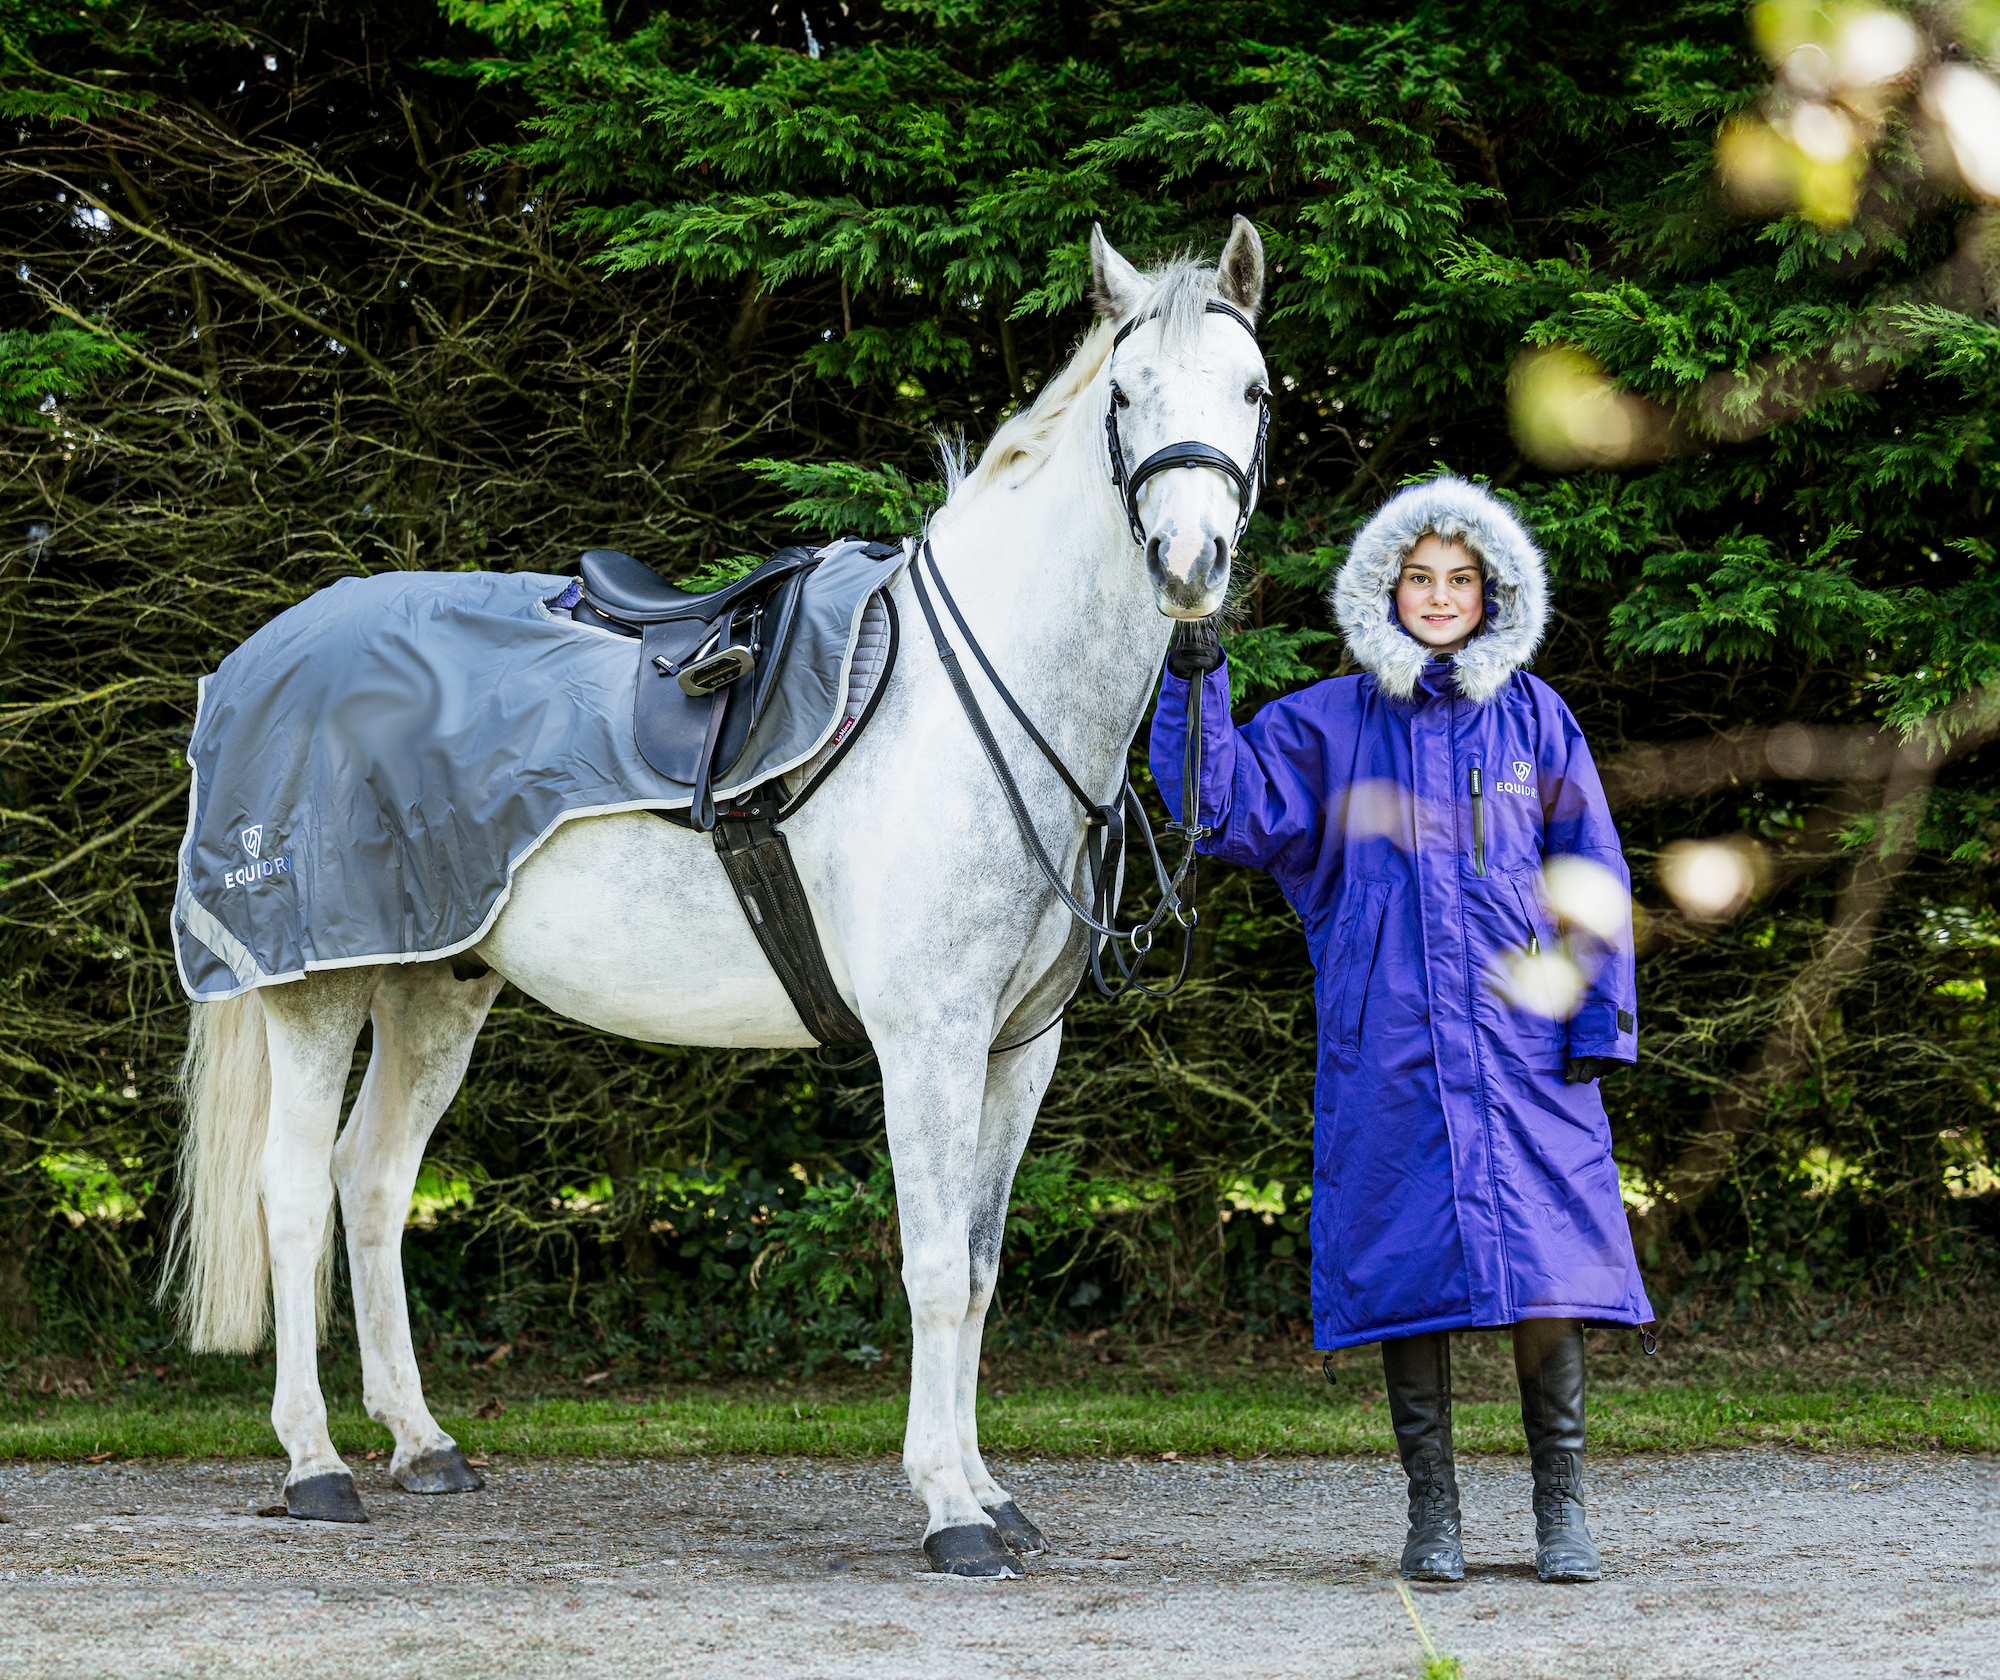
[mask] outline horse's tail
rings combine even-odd
[[[270,1324],[269,1249],[261,1200],[261,1168],[269,1120],[271,1081],[264,1009],[254,990],[221,1003],[193,1003],[188,1043],[177,1081],[184,1122],[177,1177],[178,1196],[159,1293],[161,1305],[168,1305],[180,1285],[176,1316],[193,1351],[248,1352],[262,1346]]]

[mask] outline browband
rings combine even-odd
[[[1251,320],[1242,312],[1220,298],[1207,300],[1204,313],[1225,315],[1235,320],[1255,339],[1257,330]],[[1158,318],[1156,313],[1136,316],[1119,329],[1114,338],[1113,351],[1120,347],[1126,338],[1141,325]]]

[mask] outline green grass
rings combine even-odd
[[[1320,1387],[1220,1382],[1174,1393],[1109,1391],[1094,1385],[1031,1388],[981,1399],[981,1444],[1000,1455],[1141,1456],[1385,1454],[1392,1450],[1386,1406],[1378,1399],[1344,1399]],[[765,1389],[741,1400],[700,1395],[634,1403],[625,1399],[522,1399],[491,1420],[440,1411],[440,1422],[473,1454],[667,1456],[700,1453],[861,1456],[900,1452],[905,1410],[900,1394],[846,1399],[773,1399]],[[1676,1386],[1600,1395],[1592,1404],[1589,1429],[1594,1452],[1683,1451],[1763,1445],[1808,1449],[2000,1451],[2000,1395],[1941,1388],[1889,1395],[1860,1390],[1792,1392]],[[114,1401],[18,1397],[0,1405],[0,1458],[263,1456],[278,1450],[261,1401]],[[1510,1401],[1463,1401],[1455,1408],[1455,1433],[1462,1452],[1522,1452],[1519,1412]],[[351,1403],[336,1400],[330,1413],[333,1442],[347,1455],[386,1447],[391,1437]]]
[[[1462,1662],[1456,1656],[1440,1652],[1422,1619],[1408,1586],[1399,1580],[1394,1584],[1417,1634],[1422,1653],[1421,1680],[1465,1680]]]

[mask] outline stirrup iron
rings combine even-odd
[[[662,669],[661,675],[674,674],[681,690],[692,698],[701,698],[754,673],[755,660],[750,648],[738,646],[724,649],[671,671]]]

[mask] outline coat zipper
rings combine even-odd
[[[1472,1066],[1476,1083],[1476,1118],[1483,1134],[1487,1191],[1492,1207],[1501,1206],[1488,1068],[1476,1032],[1473,1037]],[[1486,876],[1485,842],[1481,766],[1476,762],[1468,765],[1468,790],[1470,795],[1473,832],[1473,859],[1476,876]],[[1494,1284],[1504,1323],[1514,1317],[1510,1271],[1503,1258]],[[1472,972],[1469,964],[1463,972],[1466,1019],[1474,1019]],[[1469,939],[1465,893],[1457,894],[1461,939]]]
[[[1482,796],[1481,767],[1475,764],[1469,767],[1469,787],[1471,807],[1473,850],[1473,863],[1475,876],[1486,876],[1485,835]]]

